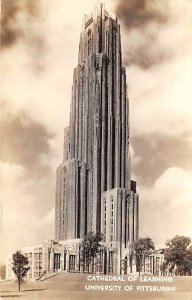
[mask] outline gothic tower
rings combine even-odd
[[[124,249],[138,237],[138,196],[136,192],[136,183],[130,180],[129,131],[129,103],[127,95],[126,74],[122,61],[120,27],[118,21],[114,19],[105,11],[104,4],[98,4],[92,16],[85,16],[80,37],[78,63],[74,71],[70,112],[70,124],[64,131],[64,146],[63,161],[57,170],[56,199],[56,213],[55,228],[56,240],[65,240],[82,238],[91,231],[104,233],[104,242],[112,247]]]

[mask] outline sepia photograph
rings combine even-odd
[[[42,300],[54,299],[75,300],[120,299],[192,300],[192,0],[1,0],[1,90],[0,213],[0,298],[5,299],[20,298]]]

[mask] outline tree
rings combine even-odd
[[[165,261],[161,264],[160,269],[163,275],[164,276],[167,269],[167,266]]]
[[[154,245],[154,243],[151,238],[147,237],[145,238],[141,238],[134,242],[133,247],[133,253],[135,257],[136,261],[136,269],[138,273],[139,271],[139,276],[142,269],[142,267],[145,262],[145,258],[148,257],[155,248]]]
[[[184,236],[180,236],[176,235],[175,237],[170,240],[169,239],[166,243],[167,249],[165,249],[165,266],[169,272],[170,274],[174,271],[176,275],[192,275],[192,245],[190,246],[191,242],[190,238]]]
[[[93,266],[94,259],[100,251],[101,249],[101,245],[100,243],[103,239],[103,235],[100,233],[89,232],[85,237],[83,241],[81,242],[80,247],[80,257],[81,263],[83,266],[83,271],[85,270],[85,266],[89,273],[89,269],[91,262]]]
[[[23,255],[22,255],[20,251],[17,251],[17,252],[13,254],[13,263],[12,261],[13,266],[12,269],[16,276],[18,284],[19,290],[20,292],[20,287],[21,283],[23,283],[28,271],[31,268],[28,265],[28,259]]]

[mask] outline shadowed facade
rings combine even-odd
[[[112,265],[112,270],[117,272],[123,258],[129,255],[129,246],[138,238],[139,226],[139,202],[135,182],[130,180],[131,173],[129,149],[129,101],[127,96],[126,73],[122,63],[120,27],[118,21],[114,19],[105,11],[104,4],[98,4],[92,16],[84,16],[79,46],[78,64],[74,71],[70,115],[70,124],[64,131],[64,142],[63,161],[57,170],[56,196],[55,239],[64,241],[66,240],[83,239],[89,231],[104,233],[104,243],[108,250],[108,255]]]

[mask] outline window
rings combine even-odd
[[[55,253],[54,256],[54,270],[56,270],[60,269],[61,259],[61,254],[59,253]]]
[[[75,271],[75,255],[69,255],[69,271]]]
[[[34,267],[36,270],[39,269],[39,264],[40,263],[36,262],[34,263]]]
[[[88,56],[89,56],[92,50],[92,39],[91,30],[89,30],[87,35],[87,39],[88,51],[87,50]]]
[[[104,229],[103,227],[104,233],[104,243],[106,240],[106,200],[104,197],[104,204],[103,202],[104,206]]]
[[[106,30],[106,49],[105,51],[108,55],[108,32]]]
[[[34,256],[34,260],[36,260],[37,261],[39,257],[38,253],[35,253]]]
[[[64,253],[64,270],[66,270],[66,255],[67,255],[65,251]]]
[[[108,269],[109,273],[113,273],[113,268],[114,254],[111,250],[109,253],[109,260]]]

